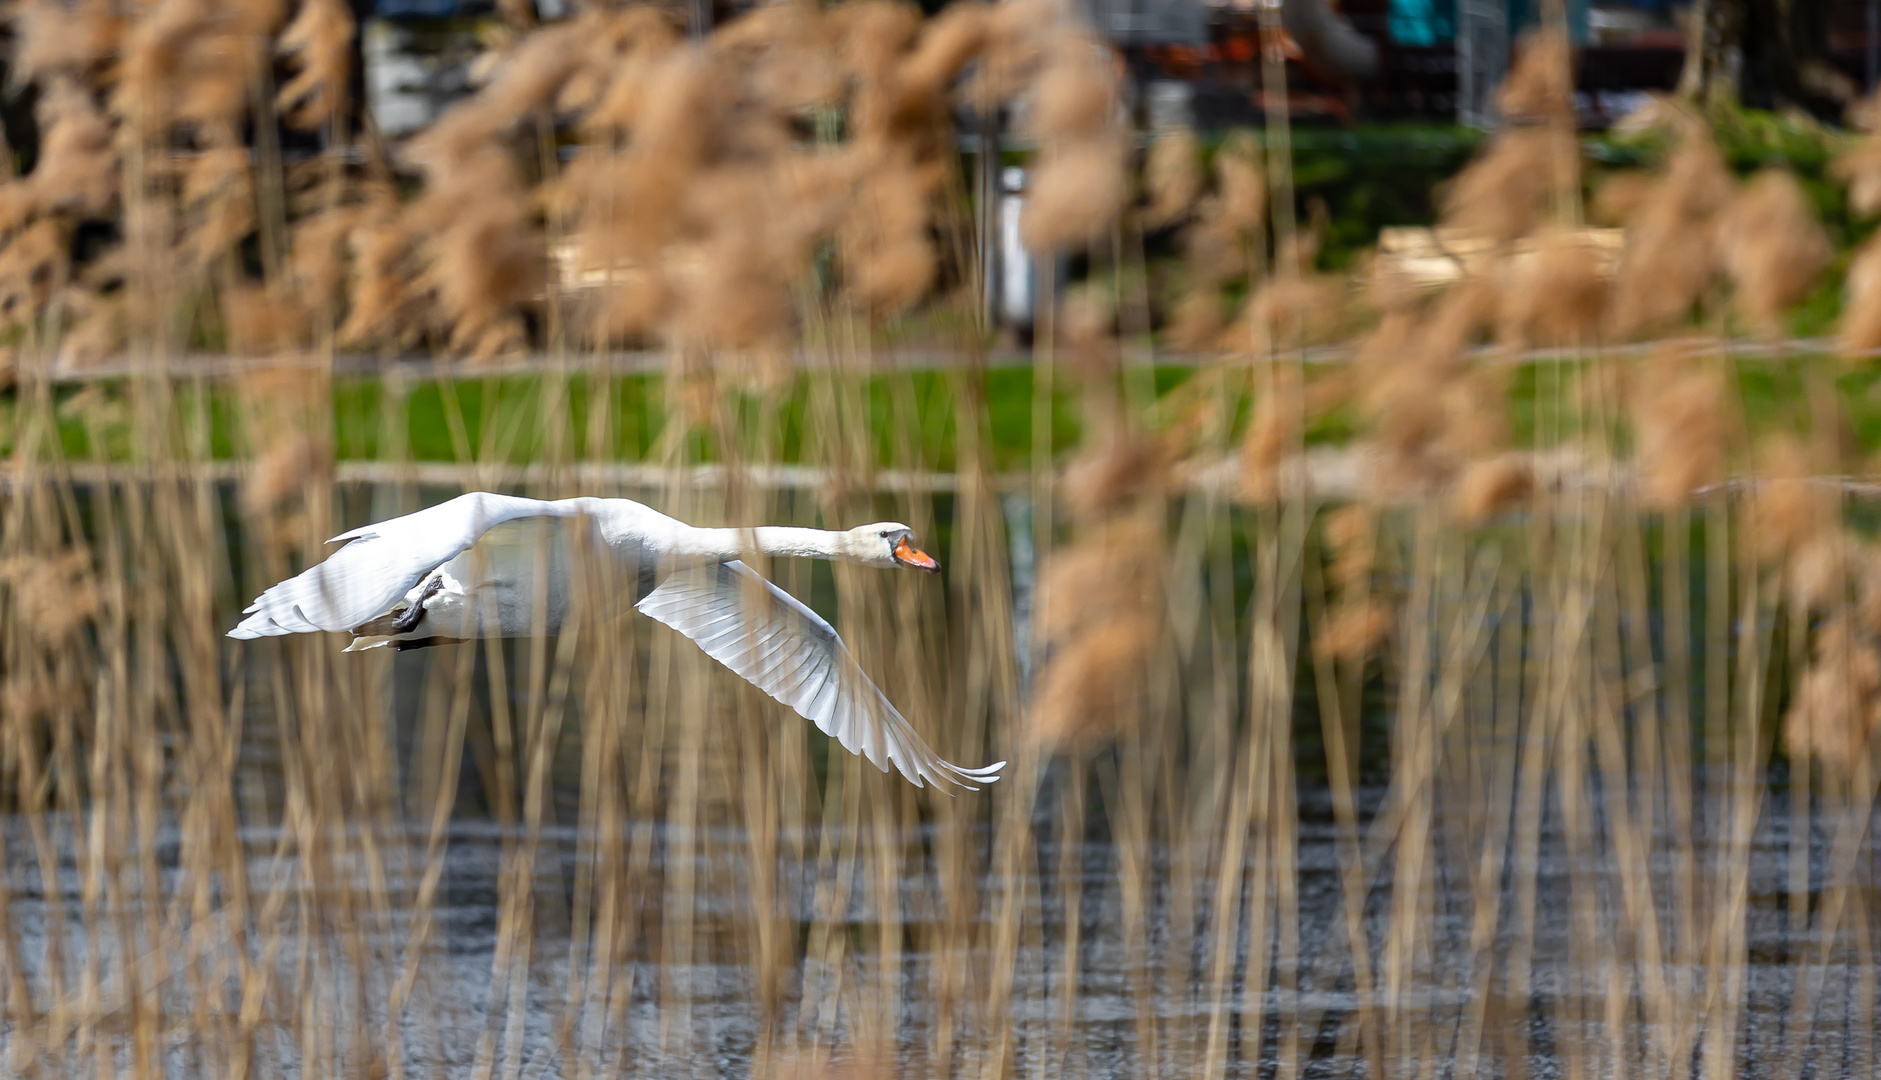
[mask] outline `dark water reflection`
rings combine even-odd
[[[579,1054],[551,1053],[570,1003],[569,964],[586,962],[570,931],[570,900],[588,848],[570,826],[544,824],[534,870],[534,925],[522,995],[491,1002],[499,945],[499,884],[523,834],[485,820],[461,817],[449,824],[422,983],[403,1024],[404,1067],[471,1075],[495,1016],[519,1045],[535,1076],[573,1075],[608,1064],[605,1050],[585,1067]],[[683,838],[665,824],[635,826],[651,844],[648,939],[657,943],[659,918],[674,919],[676,898],[663,890],[683,849],[696,885],[689,912],[697,934],[689,963],[659,963],[657,946],[633,951],[630,997],[610,1040],[641,1075],[743,1076],[761,1035],[753,965],[729,927],[750,915],[750,850],[740,829],[714,827]],[[1299,1032],[1305,1076],[1361,1075],[1365,1065],[1339,1046],[1336,1033],[1358,1008],[1346,960],[1339,853],[1328,791],[1308,784],[1299,795],[1298,895],[1300,960],[1296,988],[1266,990],[1263,1075],[1279,1061],[1282,1032]],[[1744,1076],[1780,1076],[1802,957],[1818,943],[1818,920],[1796,933],[1787,912],[1790,843],[1785,800],[1769,799],[1751,843],[1740,1062]],[[1070,855],[1082,888],[1073,1046],[1076,1070],[1105,1078],[1144,1075],[1136,1050],[1139,1022],[1118,886],[1118,851],[1099,826]],[[61,857],[50,893],[25,820],[6,820],[8,913],[26,989],[42,1001],[50,992],[46,941],[53,907],[63,909],[68,989],[93,958],[115,971],[119,936],[86,934],[85,869],[71,859],[73,822],[53,815],[43,820]],[[1541,830],[1535,936],[1536,975],[1528,1066],[1536,1077],[1563,1071],[1556,1003],[1588,989],[1570,964],[1570,885],[1616,878],[1605,854],[1576,865],[1569,857],[1557,813],[1551,811]],[[1041,813],[1027,887],[1038,903],[1045,937],[1021,944],[1013,997],[1019,1068],[1042,1064],[1060,1015],[1067,905],[1059,870],[1066,856],[1053,817]],[[1439,1061],[1469,1000],[1470,920],[1457,860],[1439,856],[1430,963],[1398,1005],[1440,1021],[1433,1035]],[[1852,1076],[1869,1025],[1861,1022],[1862,971],[1844,936],[1825,964],[1812,968],[1812,1076]],[[910,1065],[924,1069],[934,1033],[928,994],[937,976],[918,946],[938,912],[932,862],[908,865],[899,898],[912,949],[905,958],[900,1041]],[[409,823],[383,834],[387,895],[410,898],[422,884],[428,825]],[[786,860],[779,865],[781,915],[807,927],[819,919],[815,866]],[[1165,982],[1150,999],[1162,1020],[1206,1025],[1210,1004],[1201,985],[1172,991]],[[361,935],[378,957],[398,957],[412,929],[411,911],[395,907],[384,922],[365,917]],[[264,890],[283,873],[272,862],[279,833],[259,827],[244,832],[252,889]],[[786,1014],[841,976],[804,948],[787,992]],[[1151,923],[1152,949],[1171,940],[1169,850],[1158,844],[1152,853],[1158,892]],[[295,1039],[278,1032],[256,1048],[263,1074],[296,1075],[302,1051]],[[1377,861],[1367,916],[1375,948],[1386,935],[1393,861]],[[156,865],[171,898],[184,886],[175,822],[157,829]],[[343,985],[350,964],[328,913],[321,949],[327,986]],[[866,928],[879,917],[865,882],[856,881],[840,921]],[[1176,1046],[1164,1048],[1163,1075],[1190,1075],[1199,1065]],[[1819,889],[1830,837],[1813,828],[1810,857]],[[179,1015],[188,1015],[187,991],[175,980],[157,991]],[[278,958],[278,977],[292,985],[304,956],[291,947]],[[1858,896],[1848,917],[1872,923],[1874,890]],[[107,1014],[127,1008],[122,985],[106,981]],[[366,994],[375,1027],[383,1031],[383,990]],[[1671,893],[1668,860],[1653,867],[1662,897]],[[845,1020],[838,1016],[819,1036],[840,1041]],[[1363,802],[1375,813],[1384,792],[1369,788]],[[196,1059],[180,1044],[172,1072]],[[102,917],[142,919],[105,903]],[[336,902],[337,879],[312,903]],[[985,902],[974,915],[983,924],[999,906]],[[990,898],[999,884],[988,874],[979,887]],[[1049,777],[1040,806],[1056,806]],[[1253,1005],[1236,976],[1238,1006]],[[391,978],[383,969],[367,975],[376,986]]]

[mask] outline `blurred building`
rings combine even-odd
[[[1332,120],[1458,120],[1479,126],[1493,123],[1493,94],[1521,37],[1542,24],[1545,0],[1280,0],[1287,32],[1288,90],[1296,117]],[[1135,31],[1144,20],[1104,20],[1102,0],[1089,0],[1100,14],[1096,21],[1132,58],[1142,82],[1173,79],[1188,83],[1198,123],[1206,127],[1255,122],[1260,75],[1257,0],[1167,0],[1185,11],[1179,20],[1168,16],[1147,25],[1195,25],[1198,7],[1203,33],[1180,40]],[[1601,127],[1636,105],[1645,93],[1675,89],[1682,69],[1691,0],[1564,0],[1562,11],[1576,50],[1576,80],[1583,123]],[[1803,81],[1832,99],[1877,87],[1877,46],[1881,44],[1881,0],[1798,0],[1797,12],[1817,30]],[[1757,24],[1754,10],[1745,27],[1747,56],[1770,30]],[[1746,103],[1762,104],[1753,85],[1757,72],[1746,70]]]
[[[1479,125],[1493,123],[1492,96],[1522,35],[1540,25],[1546,0],[1278,0],[1285,29],[1289,96],[1294,114],[1304,120],[1452,120]],[[1080,0],[1096,29],[1124,53],[1137,79],[1139,120],[1148,127],[1186,121],[1210,128],[1259,122],[1259,0]],[[353,0],[361,19],[362,93],[388,135],[415,129],[470,87],[469,64],[482,47],[478,26],[495,15],[492,0]],[[1628,111],[1644,93],[1674,89],[1684,60],[1685,22],[1692,0],[1564,0],[1565,21],[1577,47],[1577,83],[1584,122],[1597,127]],[[1827,27],[1827,54],[1820,75],[1857,89],[1875,87],[1879,0],[1806,0]],[[667,0],[675,15],[704,30],[756,5],[751,0]],[[569,0],[536,0],[543,19],[565,15]],[[948,0],[921,0],[921,6],[936,11]]]
[[[1343,121],[1355,119],[1456,119],[1475,124],[1492,123],[1490,103],[1519,37],[1541,24],[1540,0],[1281,0],[1287,40],[1289,93],[1296,115]],[[1683,54],[1683,33],[1667,0],[1565,0],[1566,22],[1580,53],[1588,119],[1597,123],[1644,91],[1670,89],[1676,81]],[[1198,124],[1209,126],[1253,121],[1259,80],[1259,17],[1254,0],[1169,0],[1201,9],[1202,39],[1175,43],[1113,34],[1113,40],[1135,56],[1145,79],[1180,78],[1192,85]]]

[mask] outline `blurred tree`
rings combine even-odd
[[[1680,95],[1703,102],[1727,101],[1757,108],[1799,107],[1823,117],[1837,117],[1856,91],[1852,82],[1828,62],[1828,6],[1816,0],[1694,0],[1688,14],[1686,58],[1679,85]]]

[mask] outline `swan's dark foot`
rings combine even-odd
[[[394,651],[405,651],[451,644],[464,643],[470,639],[435,636],[421,639],[404,639],[392,641],[391,645]]]
[[[391,628],[394,634],[408,633],[415,629],[424,616],[424,603],[443,588],[443,580],[440,576],[431,578],[417,599],[392,619]]]

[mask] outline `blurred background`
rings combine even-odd
[[[0,280],[0,1075],[476,1077],[1873,1077],[1881,782],[1881,105],[1879,0],[1408,0],[629,3],[528,0],[20,0],[5,13]],[[943,566],[936,577],[780,558],[758,568],[836,625],[866,671],[949,761],[1011,764],[988,790],[944,795],[881,772],[636,614],[601,560],[577,563],[578,609],[555,633],[343,656],[341,634],[237,642],[224,636],[259,591],[329,555],[339,533],[473,491],[632,498],[700,526],[910,524]]]

